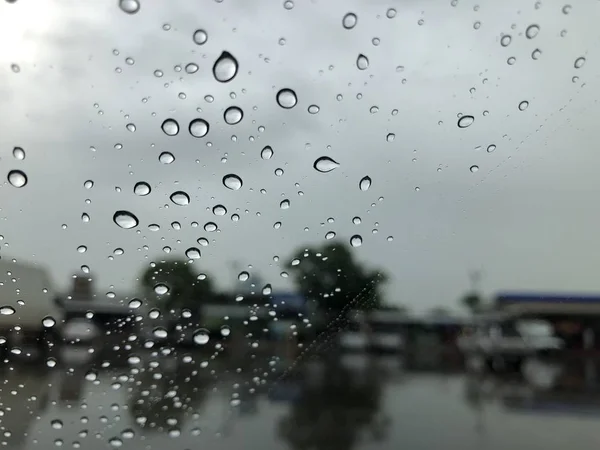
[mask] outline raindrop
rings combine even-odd
[[[206,136],[209,131],[209,126],[208,122],[203,119],[198,118],[191,121],[189,125],[189,132],[193,137],[200,138]]]
[[[228,82],[232,80],[236,75],[238,70],[238,63],[236,59],[228,52],[224,50],[214,64],[213,69],[213,73],[216,80],[220,82]]]
[[[284,1],[283,5],[286,10],[290,10],[293,9],[294,5],[293,1],[291,0],[287,0],[285,1]]]
[[[169,118],[164,121],[161,126],[163,132],[169,136],[174,136],[178,134],[179,132],[179,125],[177,121],[171,118]]]
[[[80,253],[85,253],[87,251],[87,247],[83,245],[77,247],[77,251]]]
[[[350,240],[350,242],[351,246],[356,247],[358,247],[362,245],[362,237],[359,235],[353,235]]]
[[[15,313],[15,309],[13,307],[9,306],[4,306],[0,307],[0,315],[11,315]]]
[[[208,343],[209,341],[209,334],[208,330],[204,329],[198,329],[194,334],[193,339],[196,344],[200,345],[204,345]]]
[[[119,6],[121,10],[128,14],[134,14],[138,12],[140,8],[140,4],[138,0],[119,0]]]
[[[249,273],[245,271],[243,271],[238,274],[238,280],[243,282],[248,280],[249,278]]]
[[[352,220],[353,224],[358,225],[361,223],[361,218],[357,216],[355,216]]]
[[[152,332],[155,338],[163,339],[168,336],[168,333],[166,329],[162,327],[155,327]],[[160,313],[156,310],[152,310],[150,315],[152,319],[158,318],[159,314]],[[155,317],[154,315],[153,313],[155,313]]]
[[[470,171],[473,173],[477,172],[479,169],[480,168],[476,165],[472,165],[470,168]]]
[[[207,222],[204,226],[204,230],[208,232],[212,232],[216,231],[218,227],[217,226],[214,222]]]
[[[120,227],[126,229],[130,229],[135,227],[140,223],[135,215],[128,211],[122,210],[118,210],[113,216],[113,221]]]
[[[330,240],[336,237],[336,233],[332,231],[330,231],[326,233],[325,238],[325,239]]]
[[[359,54],[356,61],[356,65],[359,70],[364,70],[368,68],[369,66],[369,61],[367,57],[363,54]]]
[[[516,63],[516,58],[514,57],[510,57],[507,59],[507,63],[510,65],[514,65],[515,61]]]
[[[532,51],[531,58],[534,60],[538,60],[542,53],[540,49],[535,49]]]
[[[158,78],[162,77],[163,75],[163,71],[159,69],[156,69],[154,72],[154,76]]]
[[[225,187],[226,187],[232,190],[238,190],[242,187],[243,183],[241,178],[238,176],[234,174],[228,174],[223,177],[222,181]]]
[[[198,65],[194,63],[188,63],[185,67],[185,69],[186,73],[191,74],[196,73],[199,69]]]
[[[28,179],[25,173],[19,170],[11,170],[8,174],[7,178],[10,184],[15,187],[19,188],[23,187],[27,184],[28,180]]]
[[[487,152],[490,153],[494,152],[496,148],[496,145],[492,144],[490,144],[487,148]]]
[[[190,259],[199,259],[201,255],[201,253],[199,249],[194,247],[191,247],[187,249],[185,253],[187,258]]]
[[[466,128],[470,126],[474,121],[474,117],[469,115],[464,115],[459,118],[458,123],[457,123],[459,128]]]
[[[205,247],[209,245],[209,241],[206,238],[202,237],[197,240],[197,241],[200,245],[205,246]]]
[[[570,11],[572,7],[568,4],[567,4],[563,6],[562,11],[564,15],[569,14]]]
[[[393,133],[388,133],[386,136],[386,141],[389,142],[393,142],[395,139],[395,134]]]
[[[511,35],[505,35],[501,38],[500,42],[503,47],[507,47],[511,42],[512,38]]]
[[[143,182],[137,182],[134,187],[134,192],[135,194],[140,196],[144,196],[148,195],[151,191],[151,187],[148,183],[141,181]]]
[[[131,132],[135,132],[136,131],[136,127],[135,124],[131,123],[128,123],[126,126],[127,130]]]
[[[172,228],[175,230],[181,230],[181,224],[179,222],[175,221],[174,220],[171,224]]]
[[[20,71],[21,70],[19,65],[15,64],[11,64],[11,70],[15,73],[19,73]]]
[[[163,295],[169,292],[169,288],[166,284],[162,283],[159,283],[155,285],[154,288],[155,293],[159,295]]]
[[[128,304],[128,307],[131,309],[135,309],[139,308],[142,304],[141,300],[135,298],[131,300],[130,300]]]
[[[174,163],[175,158],[173,154],[169,152],[162,152],[159,156],[159,161],[164,164],[171,164],[173,161]]]
[[[13,150],[13,157],[18,160],[24,160],[26,155],[25,156],[25,151],[20,147],[14,147]]]
[[[81,219],[84,223],[88,223],[90,220],[90,216],[86,213],[82,213],[81,218]]]
[[[528,27],[527,28],[525,33],[527,38],[530,39],[531,39],[535,38],[538,34],[540,30],[540,28],[537,24],[533,24]]]
[[[519,103],[518,107],[520,111],[523,111],[527,109],[529,105],[529,102],[524,100]]]
[[[202,29],[199,29],[194,32],[193,37],[193,41],[198,45],[202,45],[206,43],[208,38],[206,31]]]
[[[47,316],[43,318],[42,323],[45,328],[49,328],[53,327],[56,323],[56,321],[53,317],[49,316]]]
[[[396,15],[396,10],[393,8],[389,8],[386,13],[386,17],[390,19],[395,17]]]
[[[243,113],[242,109],[236,106],[232,106],[228,108],[227,108],[224,113],[224,119],[227,124],[232,125],[239,123],[243,118]]]
[[[221,327],[220,331],[222,336],[226,337],[230,335],[231,333],[231,328],[225,325]]]
[[[272,159],[270,158],[272,157],[274,152],[273,153],[272,147],[268,146],[266,146],[262,149],[261,154],[261,158],[264,160]]]
[[[320,110],[319,106],[313,104],[308,107],[308,112],[311,114],[317,114]]]
[[[263,288],[262,290],[262,294],[265,295],[271,295],[272,291],[272,288],[270,284],[266,284]]]
[[[63,427],[63,423],[62,421],[58,419],[55,419],[51,421],[51,425],[53,429],[62,429]]]
[[[172,193],[170,197],[170,200],[175,204],[179,206],[185,206],[189,204],[190,200],[190,198],[188,194],[182,191],[177,191],[173,193]]]
[[[350,12],[343,16],[342,23],[344,28],[349,30],[355,27],[357,23],[357,18],[356,14]]]
[[[329,172],[337,168],[340,164],[334,160],[328,157],[323,156],[319,158],[314,162],[313,166],[316,170],[320,172],[325,173]]]
[[[577,69],[581,68],[585,64],[586,60],[584,57],[580,57],[576,59],[574,63],[574,67]]]
[[[286,109],[290,109],[294,107],[297,103],[297,98],[295,93],[292,89],[284,88],[279,91],[276,96],[277,102],[282,108]]]
[[[218,204],[220,205],[215,205],[212,210],[213,214],[219,216],[223,216],[227,213],[227,209],[222,205]]]
[[[111,446],[117,448],[122,446],[123,445],[123,441],[120,438],[114,437],[110,439],[108,441]]]
[[[280,202],[280,208],[283,209],[289,209],[290,205],[290,201],[287,199],[285,199]]]
[[[372,183],[372,181],[370,177],[368,176],[366,176],[362,178],[359,183],[360,190],[365,191],[367,191],[370,187]]]

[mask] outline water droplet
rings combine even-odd
[[[503,47],[507,47],[511,42],[512,38],[511,35],[505,35],[501,38],[500,42]]]
[[[340,164],[331,158],[324,156],[319,158],[314,162],[313,166],[316,170],[320,172],[325,173],[329,172],[337,168]]]
[[[205,247],[209,245],[209,240],[203,237],[202,237],[197,240],[197,241],[200,245],[205,246]]]
[[[352,247],[358,247],[362,245],[362,237],[359,235],[353,235],[350,240],[350,243]]]
[[[531,58],[534,60],[538,60],[542,53],[540,49],[535,49],[532,51]]]
[[[53,327],[56,323],[56,321],[53,317],[49,316],[47,316],[43,318],[42,323],[45,328],[49,328]]]
[[[262,290],[262,294],[265,295],[271,295],[272,291],[272,288],[270,284],[266,284],[263,288]]]
[[[540,28],[537,24],[533,24],[528,27],[527,28],[525,33],[527,38],[530,39],[531,39],[535,38],[538,34],[540,30]]]
[[[77,251],[80,253],[85,253],[87,251],[87,247],[85,245],[81,245],[77,247]]]
[[[114,437],[108,440],[109,443],[112,447],[117,448],[121,447],[123,445],[123,441],[119,438],[118,437]]]
[[[507,64],[510,65],[514,65],[516,61],[516,58],[511,56],[507,60]]]
[[[18,160],[24,160],[26,156],[25,153],[25,151],[20,147],[14,147],[13,150],[13,157]]]
[[[199,249],[194,247],[191,247],[187,249],[185,253],[187,258],[190,259],[198,259],[201,257],[201,253]]]
[[[83,185],[85,189],[91,189],[94,185],[94,184],[93,180],[86,180]]]
[[[490,153],[494,152],[496,148],[496,145],[492,144],[490,144],[487,148],[487,152]]]
[[[199,29],[194,32],[193,37],[193,41],[198,45],[202,45],[206,43],[208,38],[206,31],[202,29]]]
[[[19,73],[20,71],[21,70],[19,65],[17,64],[11,64],[11,70],[15,73]]]
[[[204,230],[208,232],[214,232],[218,229],[217,225],[213,222],[207,222],[204,226]]]
[[[130,229],[135,227],[140,223],[135,215],[128,211],[122,210],[118,210],[120,211],[115,212],[113,216],[113,221],[120,227],[126,229]]]
[[[232,190],[238,190],[242,187],[243,183],[241,178],[238,176],[234,174],[229,174],[224,176],[222,181],[225,187],[226,187]]]
[[[185,69],[186,73],[190,74],[194,74],[195,73],[199,70],[199,66],[197,64],[193,63],[188,63],[185,67]]]
[[[169,288],[166,284],[162,283],[159,283],[155,285],[154,288],[155,293],[159,295],[163,295],[169,292],[170,289]]]
[[[229,336],[231,334],[231,330],[229,326],[225,325],[221,327],[220,332],[221,330],[221,335],[225,337]]]
[[[135,132],[136,131],[136,127],[135,124],[131,123],[128,123],[126,126],[127,130],[131,132]]]
[[[524,100],[519,103],[518,107],[520,111],[523,111],[527,109],[529,105],[529,102]]]
[[[169,118],[164,121],[161,126],[163,132],[169,136],[174,136],[178,134],[179,132],[179,125],[177,121],[171,118]]]
[[[294,107],[297,103],[297,98],[295,93],[292,89],[284,88],[279,91],[276,96],[277,102],[282,108],[286,109],[290,109]]]
[[[330,240],[334,238],[335,238],[336,234],[334,231],[330,231],[326,233],[325,238],[325,239]]]
[[[308,112],[311,114],[317,114],[320,110],[319,106],[313,104],[308,107]]]
[[[480,29],[481,23],[480,21],[476,21],[475,23],[474,21],[473,28],[476,30]]]
[[[357,23],[357,16],[353,13],[350,12],[345,15],[344,16],[342,20],[342,24],[344,28],[349,30],[355,27]]]
[[[370,187],[372,183],[372,181],[370,177],[369,176],[365,176],[360,180],[359,185],[360,190],[365,191],[367,191]]]
[[[224,113],[224,119],[227,124],[232,125],[239,123],[243,118],[243,113],[242,109],[236,106],[232,106],[228,108],[227,108]]]
[[[218,204],[220,205],[215,205],[212,210],[213,214],[219,216],[224,216],[227,212],[227,210],[225,206]]]
[[[238,280],[243,282],[248,280],[249,278],[249,273],[245,271],[243,271],[238,274]]]
[[[470,168],[470,171],[473,173],[477,172],[479,169],[480,168],[476,165],[472,165]]]
[[[189,125],[189,132],[192,136],[197,138],[201,138],[207,135],[209,131],[210,126],[209,126],[208,122],[200,118],[198,118],[191,121]]]
[[[469,115],[464,115],[459,118],[458,123],[457,123],[459,128],[466,128],[473,124],[474,120],[474,117]]]
[[[569,14],[571,10],[571,5],[567,4],[563,6],[562,10],[563,14]]]
[[[173,193],[172,193],[170,197],[170,200],[175,204],[179,206],[185,206],[189,204],[190,202],[190,198],[188,194],[182,191],[177,191]]]
[[[9,306],[4,306],[0,307],[0,315],[11,315],[15,313],[15,309],[13,307]]]
[[[359,70],[364,70],[368,68],[369,66],[369,61],[367,57],[363,54],[359,54],[356,61],[356,65]]]
[[[51,421],[51,425],[53,429],[62,429],[63,427],[63,423],[62,421],[58,419],[55,419]]]
[[[290,205],[290,201],[287,199],[285,199],[280,202],[280,208],[283,209],[289,209]]]
[[[209,334],[208,330],[204,329],[198,329],[194,334],[193,338],[194,342],[198,345],[204,345],[208,343],[209,341]]]
[[[293,9],[294,5],[294,2],[291,0],[285,0],[283,4],[283,5],[286,10],[290,10]]]
[[[138,12],[140,8],[140,4],[138,0],[119,0],[119,6],[121,10],[128,14],[134,14]]]
[[[88,223],[90,220],[90,216],[86,213],[82,213],[81,218],[81,219],[84,223]]]
[[[396,11],[394,8],[389,8],[386,12],[386,17],[390,19],[395,17],[397,12]]]
[[[577,69],[581,68],[585,64],[586,60],[584,57],[580,57],[576,59],[574,63],[574,67]]]
[[[11,170],[8,174],[7,178],[10,184],[15,187],[19,188],[23,187],[27,184],[28,180],[28,179],[25,173],[19,170]]]
[[[157,69],[153,72],[154,74],[154,76],[158,78],[163,77],[163,75],[164,75],[162,70],[158,69]]]
[[[236,75],[238,70],[238,63],[236,59],[228,52],[224,50],[214,64],[213,69],[213,73],[216,80],[220,82],[228,82],[232,80]]]
[[[262,149],[261,154],[261,158],[264,160],[272,159],[270,158],[272,157],[274,152],[270,146],[266,146]]]
[[[144,196],[148,195],[151,191],[151,187],[148,183],[141,181],[143,182],[137,182],[134,187],[134,192],[135,194],[140,196]]]
[[[361,223],[361,218],[357,216],[355,216],[352,220],[353,224],[357,225]]]
[[[388,133],[386,136],[386,141],[389,142],[393,142],[395,139],[395,134],[393,133]]]
[[[137,309],[142,306],[142,301],[136,298],[135,298],[131,300],[130,300],[128,304],[128,307],[131,309]]]
[[[164,164],[171,164],[173,161],[174,163],[175,158],[173,154],[169,152],[162,152],[159,156],[159,161]]]

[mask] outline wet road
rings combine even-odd
[[[348,357],[333,361],[310,359],[284,373],[289,364],[276,359],[233,361],[225,356],[182,351],[176,353],[141,351],[118,358],[92,358],[83,349],[64,349],[59,363],[50,368],[45,362],[25,362],[16,358],[3,368],[0,395],[1,443],[9,449],[62,448],[108,449],[113,448],[150,449],[233,448],[282,449],[354,449],[389,448],[429,449],[433,448],[488,449],[525,448],[562,449],[576,443],[578,449],[596,448],[600,442],[597,426],[600,409],[600,383],[596,382],[597,363],[570,363],[551,389],[536,388],[519,377],[475,377],[460,373],[419,372],[405,369],[396,357]]]

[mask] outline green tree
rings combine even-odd
[[[470,292],[465,295],[461,300],[462,305],[468,309],[472,314],[479,312],[483,308],[483,303],[482,299],[478,293],[474,292]]]
[[[387,277],[381,270],[368,270],[356,260],[354,254],[348,246],[337,241],[321,247],[298,250],[292,258],[287,268],[293,277],[298,290],[308,299],[314,300],[321,309],[335,313],[345,310],[357,309],[364,310],[369,310],[377,308],[381,300],[380,289]]]
[[[210,301],[216,296],[211,279],[208,276],[201,280],[193,270],[192,265],[183,260],[168,260],[156,263],[155,267],[150,267],[145,270],[140,278],[140,283],[142,287],[146,292],[149,298],[154,298],[156,303],[169,309],[189,308],[196,311],[200,305]],[[168,288],[168,292],[161,294],[156,292],[157,285],[164,285]]]

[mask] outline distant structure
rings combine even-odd
[[[81,275],[74,275],[73,280],[72,290],[70,295],[72,300],[83,301],[91,301],[93,297],[93,283],[91,278],[87,276]]]

